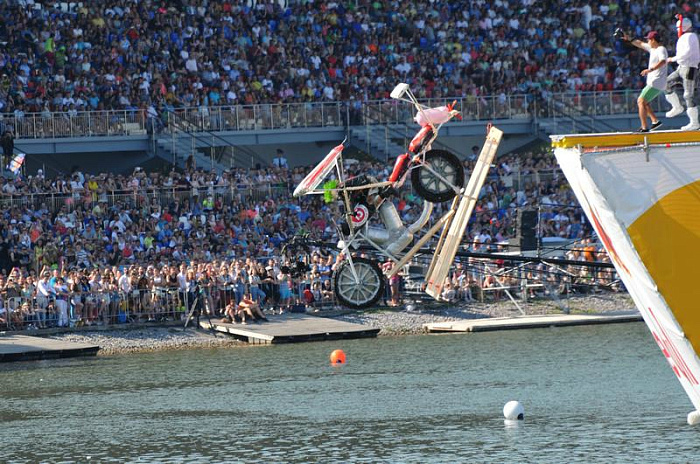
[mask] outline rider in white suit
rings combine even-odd
[[[694,100],[695,89],[700,61],[700,43],[696,34],[691,31],[693,22],[688,18],[680,17],[676,24],[679,37],[676,46],[676,55],[668,58],[667,63],[678,63],[677,69],[668,76],[665,98],[672,105],[672,109],[665,114],[669,118],[682,114],[684,108],[680,101],[679,95],[674,90],[674,86],[681,81],[683,86],[683,97],[686,103],[686,112],[690,120],[689,124],[682,127],[684,131],[700,129],[699,112]]]

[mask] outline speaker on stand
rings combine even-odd
[[[516,237],[515,244],[520,252],[538,250],[538,240],[537,236],[538,226],[538,212],[534,210],[518,210],[516,221]]]

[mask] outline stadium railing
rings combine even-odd
[[[374,124],[409,124],[413,116],[412,108],[394,100],[374,100],[366,102],[346,101],[243,105],[206,107],[180,108],[173,111],[186,123],[190,132],[290,129],[308,127],[331,127]],[[544,97],[533,94],[474,96],[419,100],[428,107],[440,106],[455,100],[464,120],[473,121],[500,119],[554,118],[560,115],[562,103],[573,111],[594,117],[636,113],[637,89],[613,91],[550,93]],[[16,113],[0,114],[0,132],[9,129],[19,139],[136,135],[145,134],[154,127],[167,129],[167,113],[159,115],[158,124],[152,124],[154,119],[148,116],[144,109],[129,110],[89,111],[66,113],[47,112],[37,113]],[[663,106],[662,99],[656,99],[653,106],[658,112]],[[373,117],[378,113],[385,114],[384,118]]]
[[[92,208],[99,203],[104,203],[108,208],[113,206],[146,207],[154,201],[164,208],[176,200],[181,203],[185,200],[192,200],[196,197],[201,200],[211,196],[213,202],[220,200],[223,204],[227,204],[233,200],[240,200],[244,199],[256,202],[261,202],[271,199],[276,199],[289,193],[289,188],[286,183],[276,184],[250,184],[246,183],[237,185],[195,188],[191,187],[170,187],[148,188],[136,190],[118,190],[99,194],[86,191],[79,193],[42,193],[20,194],[0,194],[0,208],[9,209],[15,207],[26,208],[38,211],[45,209],[53,213],[65,206],[68,212],[73,211],[77,205]]]
[[[146,134],[146,116],[144,110],[120,110],[112,111],[56,112],[0,114],[0,127],[2,131],[9,130],[14,134],[15,138],[22,139],[106,136],[116,136]]]
[[[194,187],[182,186],[167,186],[126,189],[98,193],[85,190],[81,192],[63,193],[48,192],[44,193],[0,193],[0,208],[9,209],[15,207],[32,209],[36,211],[45,210],[53,214],[65,206],[68,212],[73,211],[78,205],[91,209],[101,201],[108,208],[115,206],[142,207],[154,203],[165,208],[174,201],[182,203],[186,200],[192,201],[196,198],[201,201],[211,196],[213,202],[220,201],[225,205],[234,200],[246,200],[260,203],[270,199],[276,199],[289,195],[291,186],[285,182],[257,184],[251,181],[223,186]],[[528,184],[537,184],[541,182],[549,182],[562,177],[561,170],[557,167],[524,170],[519,164],[513,164],[510,174],[500,176],[506,187],[519,189]]]

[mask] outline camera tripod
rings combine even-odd
[[[203,291],[200,290],[192,304],[192,305],[185,318],[184,328],[187,328],[188,324],[194,318],[194,314],[201,302],[203,302],[203,306],[202,310],[206,311],[206,315],[209,323],[209,328],[216,336],[216,332],[211,318],[212,309],[209,304],[209,300],[206,296]],[[196,313],[197,327],[200,327],[200,320],[201,310]]]

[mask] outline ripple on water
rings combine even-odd
[[[0,419],[10,426],[0,429],[3,462],[87,462],[137,462],[160,463],[225,462],[557,462],[685,462],[700,451],[697,429],[684,424],[690,404],[643,324],[622,324],[613,326],[450,336],[418,336],[280,346],[249,350],[194,350],[32,364],[3,368]],[[517,427],[506,427],[501,414],[504,403],[515,398],[525,405],[526,420]],[[328,353],[340,347],[348,354],[348,364],[337,370],[328,366]]]

